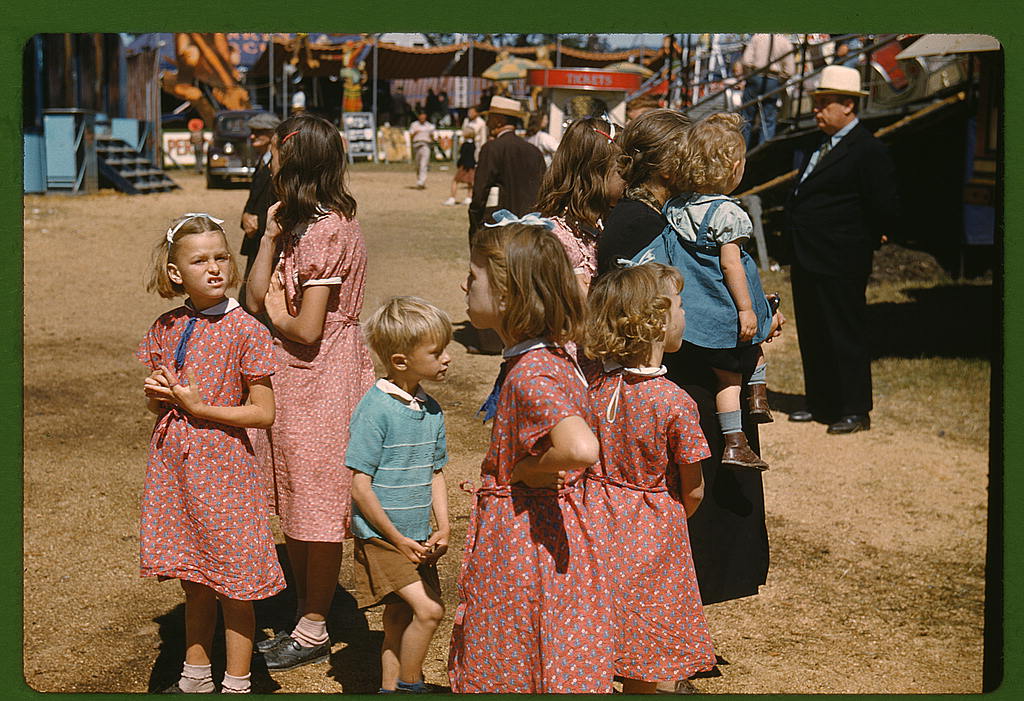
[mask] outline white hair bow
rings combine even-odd
[[[224,220],[215,217],[207,213],[197,213],[191,212],[183,215],[176,224],[168,228],[166,235],[166,240],[168,244],[172,244],[175,235],[184,223],[192,219],[203,217],[213,222],[219,226],[223,224]]]
[[[522,216],[518,217],[510,211],[506,209],[502,209],[494,212],[492,216],[496,223],[484,223],[488,227],[494,227],[503,226],[511,224],[519,224],[537,226],[541,226],[549,230],[555,229],[555,223],[552,219],[541,217],[539,212],[532,212]]]

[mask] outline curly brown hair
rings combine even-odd
[[[607,215],[611,207],[611,197],[608,191],[608,174],[618,166],[617,161],[622,152],[610,138],[611,128],[609,123],[599,118],[587,118],[573,122],[564,135],[543,178],[538,194],[538,209],[544,217],[563,216],[570,228],[577,229],[582,226],[595,228],[598,220]]]
[[[692,126],[682,152],[682,181],[688,191],[723,193],[731,178],[734,165],[745,155],[745,143],[742,132],[743,119],[739,114],[721,112],[712,114]]]
[[[626,367],[640,366],[648,361],[653,343],[664,340],[668,311],[672,301],[665,293],[665,282],[669,281],[678,293],[683,289],[683,277],[676,268],[653,262],[641,265],[614,269],[597,278],[590,289],[588,297],[588,313],[584,337],[585,354],[594,359],[615,361]]]
[[[686,140],[690,121],[686,115],[671,109],[655,109],[640,116],[628,124],[618,142],[622,152],[619,162],[620,172],[628,187],[639,187],[650,181],[655,175],[660,176],[673,183],[677,180],[682,150]]]
[[[489,283],[496,298],[504,302],[504,310],[500,323],[500,332],[517,342],[536,337],[543,337],[560,344],[577,338],[584,319],[584,303],[580,289],[563,246],[556,236],[542,226],[511,224],[503,226],[481,228],[473,236],[471,254],[485,260]]]
[[[324,118],[303,112],[280,123],[275,132],[277,155],[280,159],[277,173],[273,177],[274,189],[281,203],[275,217],[285,236],[295,235],[297,227],[316,216],[319,206],[335,212],[347,219],[354,218],[357,203],[346,187],[346,154],[339,130]]]

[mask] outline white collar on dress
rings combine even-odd
[[[657,377],[667,374],[666,366],[652,367],[643,366],[634,368],[626,367],[615,361],[605,360],[603,366],[606,373],[614,372],[620,369],[624,372],[644,377]],[[623,382],[623,375],[619,374],[616,386],[605,410],[605,417],[611,423],[615,422],[620,399]]]
[[[650,377],[656,377],[665,375],[667,371],[665,364],[658,367],[641,366],[633,368],[624,366],[617,362],[609,360],[605,360],[603,364],[604,370],[607,373],[613,372],[621,368],[625,372],[639,376]]]
[[[207,316],[222,316],[240,306],[239,302],[235,298],[227,297],[225,300],[213,306],[200,310],[195,309],[190,299],[186,299],[185,306],[200,314]]]
[[[504,349],[502,353],[503,359],[507,359],[541,348],[563,348],[543,337],[537,337],[526,340],[508,348]],[[586,377],[575,358],[566,353],[572,363],[573,367],[578,378],[585,386],[589,386]]]
[[[394,383],[384,378],[379,378],[376,383],[376,387],[382,391],[392,396],[410,408],[417,410],[423,410],[428,398],[422,387],[418,388],[417,395],[413,396]]]
[[[520,355],[532,350],[545,347],[555,347],[556,345],[547,339],[542,337],[536,337],[521,342],[503,350],[502,355],[504,359],[506,359]]]

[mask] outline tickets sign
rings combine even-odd
[[[609,71],[581,68],[575,69],[530,69],[527,74],[528,85],[547,88],[633,92],[638,89],[644,80],[640,74],[615,71]]]

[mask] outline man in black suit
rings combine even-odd
[[[274,132],[281,120],[273,114],[264,112],[255,115],[247,121],[250,131],[250,142],[258,158],[256,168],[251,182],[249,196],[243,209],[241,225],[244,235],[240,252],[248,258],[242,282],[246,281],[259,249],[260,241],[266,227],[267,210],[277,200],[271,180],[270,157],[270,142]],[[239,298],[244,307],[245,294],[244,289],[239,291]]]
[[[857,100],[868,94],[860,89],[860,75],[856,69],[835,65],[824,68],[819,88],[812,94],[817,125],[826,138],[806,162],[786,205],[786,227],[794,253],[791,271],[792,291],[805,379],[806,410],[791,413],[790,421],[818,420],[829,424],[828,434],[842,434],[869,429],[872,404],[870,353],[867,340],[866,289],[874,251],[881,245],[886,231],[897,225],[899,210],[895,167],[886,147],[858,122]]]
[[[515,133],[515,128],[527,114],[516,100],[496,95],[491,99],[486,125],[491,138],[480,150],[474,178],[473,195],[469,206],[470,236],[498,209],[506,209],[520,216],[530,212],[535,205],[539,188],[545,169],[545,162],[540,151]]]

